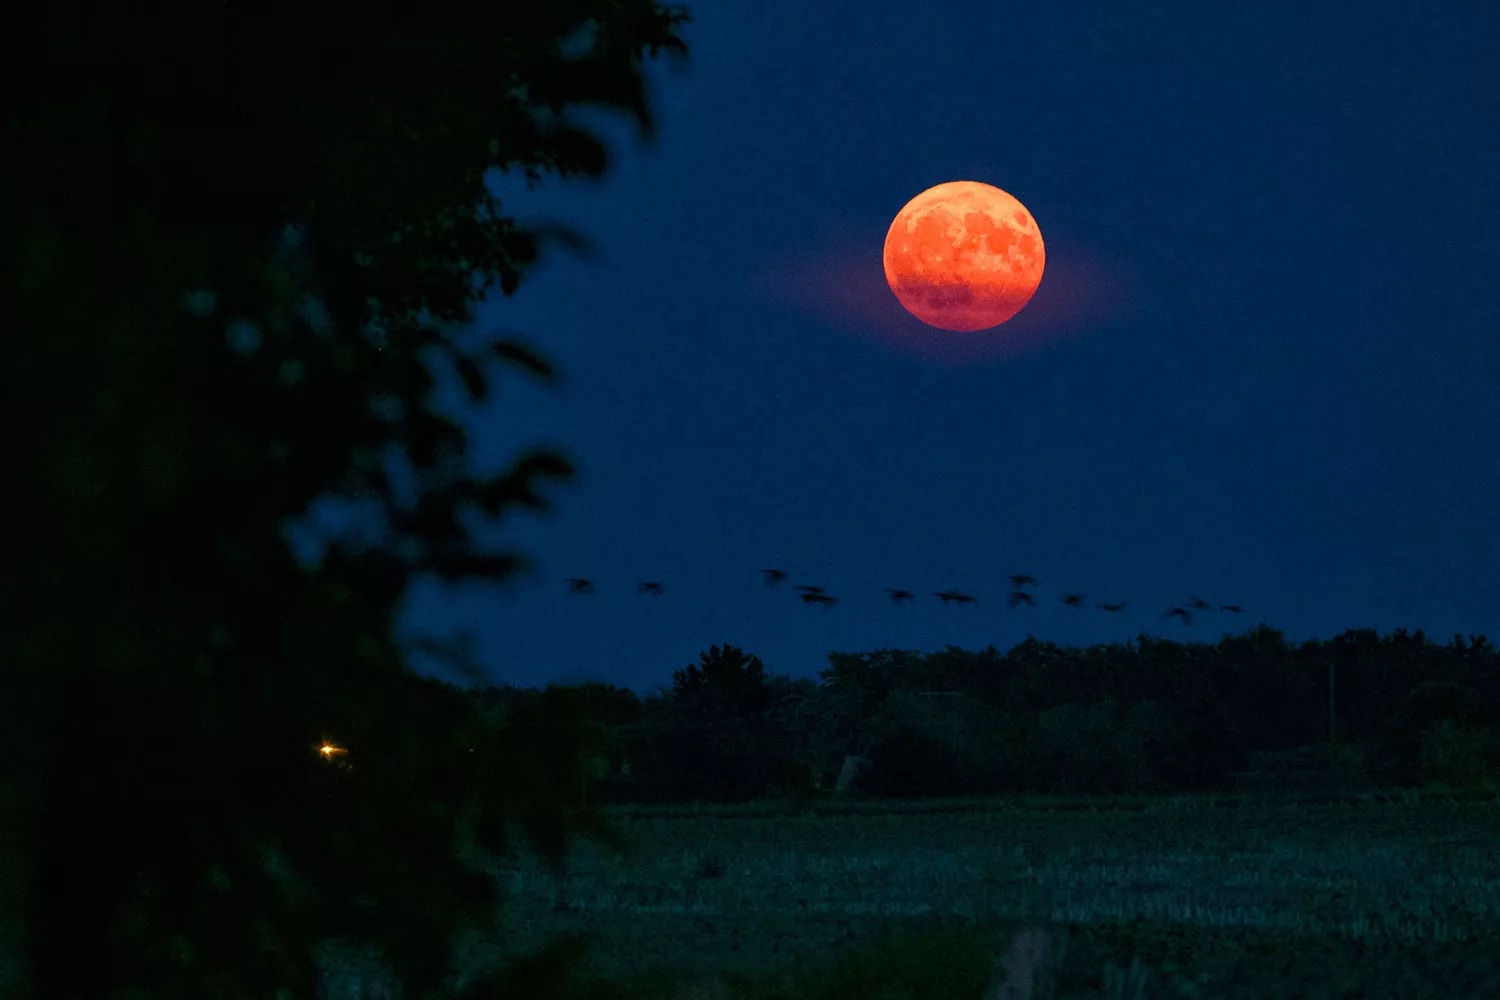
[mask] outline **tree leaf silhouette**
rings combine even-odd
[[[560,381],[560,374],[554,367],[531,348],[518,341],[506,339],[495,342],[490,345],[491,352],[508,363],[525,371],[546,382],[554,384]]]

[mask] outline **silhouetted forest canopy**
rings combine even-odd
[[[1213,643],[1186,643],[1143,635],[1134,641],[1079,649],[1029,639],[1008,649],[832,653],[817,682],[770,673],[758,658],[729,644],[714,646],[646,697],[601,681],[572,686],[607,739],[607,759],[598,763],[608,798],[617,803],[800,801],[841,793],[836,783],[853,757],[857,776],[842,794],[904,799],[1023,794],[1140,794],[1243,793],[1330,797],[1432,785],[1489,795],[1500,789],[1500,656],[1484,636],[1456,636],[1445,645],[1402,629],[1385,636],[1363,629],[1293,646],[1278,630],[1263,625]],[[489,706],[522,706],[540,692],[491,686],[471,689],[470,696]]]

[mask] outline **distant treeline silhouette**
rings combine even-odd
[[[1129,642],[1071,648],[1029,639],[1009,649],[833,653],[817,681],[770,674],[758,658],[728,644],[713,647],[647,696],[599,680],[572,686],[606,735],[607,754],[595,765],[609,799],[619,803],[728,802],[828,794],[851,756],[866,763],[857,791],[872,795],[906,797],[1049,793],[1179,793],[1246,789],[1328,794],[1435,784],[1493,792],[1500,769],[1500,656],[1485,636],[1456,637],[1445,646],[1403,629],[1384,637],[1370,630],[1349,630],[1329,640],[1290,645],[1279,631],[1263,625],[1209,645],[1142,636]],[[523,704],[536,693],[512,686],[470,691],[491,712]]]

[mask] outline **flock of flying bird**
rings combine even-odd
[[[1036,587],[1036,579],[1026,574],[1011,575],[1012,590],[1007,605],[1013,609],[1021,605],[1035,607],[1035,594],[1028,587]],[[1167,610],[1162,617],[1179,617],[1184,625],[1191,625],[1193,612],[1216,611],[1215,605],[1195,596],[1182,606],[1175,606]],[[807,605],[820,605],[827,609],[837,603],[837,598],[825,593],[821,586],[797,585],[798,597]],[[952,590],[933,593],[944,604],[977,604],[977,597]],[[594,592],[593,582],[586,578],[569,578],[567,582],[569,594],[586,594]],[[767,586],[774,588],[789,579],[788,573],[779,569],[763,569],[762,573]],[[915,594],[906,589],[885,588],[894,604],[913,603]],[[1076,609],[1084,609],[1087,595],[1079,593],[1064,593],[1061,598],[1062,603]],[[659,596],[663,593],[663,585],[657,581],[643,581],[638,586],[638,593]],[[1094,607],[1107,612],[1121,612],[1128,606],[1125,602],[1100,602]],[[1217,605],[1217,610],[1232,613],[1244,613],[1245,608],[1232,604]]]

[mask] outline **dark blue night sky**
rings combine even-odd
[[[717,642],[758,654],[772,672],[813,677],[832,651],[1008,647],[1030,635],[1064,645],[1129,640],[1142,632],[1210,641],[1265,621],[1298,641],[1358,627],[1424,629],[1431,637],[1500,632],[1500,322],[1496,223],[1500,216],[1500,14],[1486,4],[1363,3],[1336,18],[1327,4],[816,3],[693,4],[689,64],[653,70],[660,136],[652,147],[611,125],[616,168],[602,183],[495,181],[517,217],[571,222],[598,242],[597,258],[553,257],[508,300],[495,293],[475,326],[521,333],[564,371],[560,392],[506,375],[494,402],[465,416],[486,469],[535,444],[554,444],[580,466],[579,484],[555,490],[556,516],[515,515],[497,536],[536,559],[538,572],[509,589],[428,585],[414,590],[403,625],[440,632],[471,628],[491,681],[529,686],[591,678],[649,691]],[[1049,254],[1041,291],[1011,324],[977,334],[942,333],[905,314],[884,282],[880,250],[893,215],[923,188],[956,179],[984,181],[1014,193],[1039,220]],[[1197,595],[1250,610],[1200,616],[1187,628],[1162,612]],[[1006,609],[1009,574],[1037,576],[1037,608]],[[1062,606],[1063,590],[1130,604],[1120,615]],[[815,583],[840,600],[830,610],[801,604],[790,585]],[[930,593],[950,588],[976,595],[978,605],[943,607]],[[792,573],[779,591],[762,585],[764,566]],[[595,594],[568,595],[565,578],[592,578]],[[886,586],[916,591],[912,606],[893,607]],[[648,578],[665,585],[657,599],[635,591]]]

